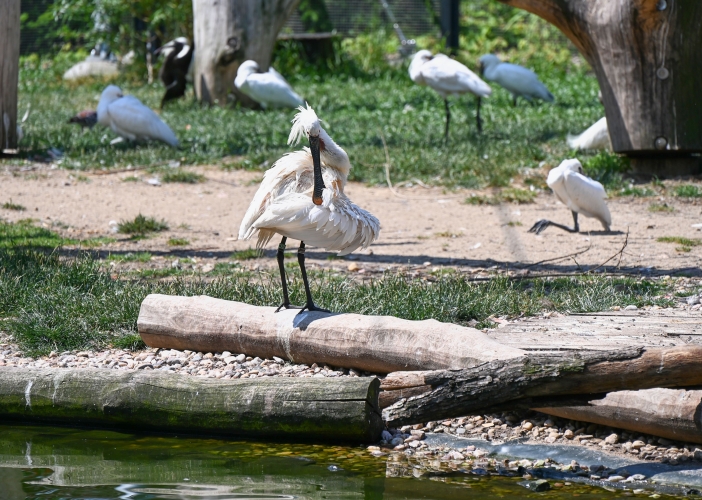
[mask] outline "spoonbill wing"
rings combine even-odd
[[[568,146],[572,149],[578,150],[589,149],[606,149],[611,148],[610,136],[609,135],[606,117],[603,117],[579,135],[568,135],[567,140]]]
[[[257,73],[249,75],[241,89],[243,91],[253,99],[263,105],[291,107],[294,108],[304,104],[303,99],[298,95],[281,75],[273,70],[273,72],[265,73]]]
[[[426,63],[421,68],[421,73],[424,80],[427,84],[436,90],[448,94],[457,94],[470,92],[481,97],[489,96],[491,92],[490,86],[464,65],[459,62],[442,55],[435,57]]]
[[[494,75],[493,79],[506,89],[513,93],[527,98],[536,97],[548,102],[552,102],[554,97],[540,80],[534,72],[521,66],[509,63],[500,63],[493,71]]]
[[[597,219],[607,226],[611,226],[611,215],[605,201],[607,194],[602,184],[577,172],[570,171],[566,171],[564,175],[564,185],[568,195],[568,207],[588,217],[592,217]]]
[[[133,96],[125,96],[115,101],[109,105],[107,109],[112,128],[122,130],[138,138],[147,138],[160,140],[176,148],[179,144],[174,132],[159,117],[155,112],[146,106]]]

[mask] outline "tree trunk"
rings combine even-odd
[[[455,368],[466,368],[497,359],[505,359],[524,356],[524,351],[497,343],[478,330],[432,320],[412,321],[384,316],[366,316],[353,314],[301,313],[296,310],[285,310],[275,313],[274,307],[261,307],[203,296],[184,297],[153,294],[146,297],[142,303],[137,323],[140,334],[147,346],[209,352],[228,351],[266,358],[275,356],[300,363],[326,363],[332,366],[361,369],[376,373],[387,373],[392,371]]]
[[[383,411],[384,420],[391,426],[417,423],[501,410],[577,405],[573,401],[579,398],[584,405],[588,400],[602,398],[607,392],[664,387],[684,387],[702,384],[702,346],[683,347],[642,349],[630,348],[618,351],[584,351],[578,354],[552,355],[538,355],[514,359],[493,361],[473,368],[461,370],[390,374],[381,383],[381,389],[395,390],[421,386],[431,386],[431,390],[420,395],[400,400]]]
[[[283,378],[265,378],[249,380],[220,380],[145,371],[124,371],[101,369],[73,369],[0,367],[0,417],[4,420],[38,421],[56,424],[77,424],[190,433],[244,435],[248,437],[282,437],[320,441],[352,441],[371,442],[379,439],[383,425],[378,408],[378,379],[368,377],[327,379]]]
[[[14,153],[18,144],[17,123],[17,106],[20,36],[20,0],[1,0],[0,5],[0,152]]]
[[[233,82],[240,64],[247,59],[256,60],[262,72],[268,70],[278,33],[301,0],[193,0],[195,61],[194,74],[195,93],[202,103],[225,105],[229,94],[233,92],[240,98],[244,96],[235,90]]]
[[[702,147],[702,71],[702,31],[698,28],[702,15],[702,2],[691,0],[497,0],[532,12],[558,27],[577,47],[595,71],[602,91],[609,131],[614,151],[628,155],[636,172],[649,175],[668,176],[699,172]]]

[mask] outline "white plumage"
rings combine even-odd
[[[482,75],[486,80],[496,82],[507,90],[512,94],[515,105],[517,97],[522,97],[530,101],[535,98],[541,99],[548,102],[553,102],[554,97],[533,71],[518,65],[502,62],[497,56],[490,54],[480,57],[480,62],[482,70]]]
[[[553,191],[557,198],[571,210],[574,218],[574,229],[546,220],[538,221],[529,231],[538,234],[550,225],[572,232],[579,232],[577,213],[599,220],[606,231],[610,231],[611,221],[610,212],[605,202],[607,195],[602,184],[584,175],[582,165],[578,159],[566,159],[559,166],[551,170],[547,178],[547,184]]]
[[[425,85],[430,87],[434,90],[445,100],[446,116],[447,117],[445,134],[448,135],[450,114],[447,100],[449,96],[459,96],[466,93],[474,94],[479,98],[491,95],[491,87],[464,65],[442,54],[433,55],[427,50],[421,50],[415,54],[409,67],[409,73],[411,80],[419,85]],[[480,101],[478,101],[478,110],[477,114],[478,130],[481,129],[479,110]]]
[[[576,150],[611,149],[611,144],[606,117],[603,117],[579,135],[567,135],[567,141],[568,145],[571,149]]]
[[[248,209],[240,226],[239,239],[248,239],[258,232],[257,248],[263,248],[276,233],[343,255],[349,254],[360,247],[366,248],[378,237],[380,226],[377,218],[356,205],[345,195],[344,190],[351,165],[346,152],[335,143],[321,126],[315,112],[309,107],[300,109],[294,120],[288,144],[298,143],[301,138],[317,133],[320,139],[320,151],[323,181],[326,186],[322,193],[322,205],[315,205],[312,200],[313,188],[313,158],[309,148],[284,155],[264,174],[264,178]]]
[[[259,73],[259,64],[252,60],[247,60],[238,67],[237,75],[234,82],[236,87],[243,93],[258,103],[265,109],[269,107],[287,107],[294,108],[304,105],[303,99],[296,93],[285,79],[272,67],[265,73]]]
[[[134,141],[152,139],[162,141],[176,148],[179,144],[174,132],[162,121],[156,113],[134,96],[124,96],[120,88],[114,85],[109,85],[102,93],[97,109],[97,119],[98,123],[110,128],[118,135],[126,139]]]

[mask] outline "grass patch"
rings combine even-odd
[[[29,247],[30,248],[41,248],[52,249],[58,246],[78,244],[77,240],[63,238],[50,230],[34,226],[35,219],[25,219],[14,224],[0,222],[0,249]]]
[[[169,238],[168,242],[167,240],[167,245],[172,246],[185,246],[190,244],[189,240],[182,238]]]
[[[461,237],[463,236],[463,232],[455,233],[448,231],[443,231],[445,232],[441,232],[435,233],[435,236],[441,238],[456,238]]]
[[[518,227],[524,225],[519,221],[509,221],[507,224],[508,226],[513,227]]]
[[[472,194],[470,197],[466,198],[465,203],[473,205],[496,205],[500,203],[500,199],[498,196],[494,196],[478,195]]]
[[[617,194],[620,196],[648,197],[655,196],[657,193],[653,190],[647,187],[636,187],[632,185],[628,186],[620,189]]]
[[[161,181],[165,183],[180,183],[195,184],[205,182],[206,178],[204,175],[186,170],[178,169],[169,170],[161,175]]]
[[[625,173],[629,171],[630,167],[630,163],[627,158],[607,151],[602,151],[596,155],[583,161],[583,167],[584,173],[595,180],[599,181],[609,191],[619,190],[625,187],[623,177]]]
[[[496,194],[491,196],[481,195],[472,195],[465,200],[465,203],[475,205],[497,205],[503,202],[523,204],[533,203],[537,195],[536,192],[519,188],[505,188]]]
[[[91,238],[80,241],[80,245],[84,247],[92,248],[99,247],[104,245],[113,243],[117,241],[115,238],[107,237],[94,237],[96,238]]]
[[[678,197],[695,198],[702,197],[702,188],[696,185],[688,184],[684,185],[676,186],[673,191],[674,195]]]
[[[649,205],[648,209],[650,212],[657,213],[671,213],[675,211],[675,208],[665,203],[660,204],[654,203],[653,203]]]
[[[121,221],[118,225],[118,231],[123,234],[127,234],[141,236],[154,232],[159,232],[168,230],[168,225],[164,220],[158,221],[156,219],[139,214],[135,218],[134,220],[128,221]]]
[[[9,202],[5,202],[2,206],[3,209],[17,211],[25,211],[26,207],[22,205],[13,203],[11,199]]]
[[[672,236],[667,236],[665,237],[661,237],[657,238],[656,242],[673,243],[678,244],[684,247],[691,247],[698,246],[702,244],[702,240],[698,239],[692,239],[684,237]]]
[[[150,261],[153,255],[149,252],[129,252],[124,254],[111,253],[107,256],[106,260],[112,262],[138,262],[145,263]]]
[[[230,257],[231,259],[238,260],[248,260],[258,258],[261,256],[261,252],[257,249],[253,248],[247,248],[249,249],[234,252]]]
[[[136,176],[130,176],[120,179],[124,182],[137,182],[141,181],[141,178]]]

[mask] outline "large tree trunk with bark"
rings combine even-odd
[[[227,102],[228,95],[233,92],[240,98],[244,97],[234,89],[233,82],[240,64],[247,59],[256,60],[262,72],[268,70],[278,33],[301,0],[193,0],[195,60],[194,73],[195,92],[201,102],[223,105]]]
[[[0,153],[7,151],[8,153],[16,150],[19,138],[17,132],[17,103],[20,36],[19,30],[20,22],[20,0],[3,0],[0,4]]]
[[[577,47],[595,71],[602,91],[613,150],[630,156],[635,171],[642,174],[663,176],[697,173],[700,168],[700,154],[702,150],[702,49],[702,31],[698,28],[702,17],[702,2],[694,0],[497,0],[533,13],[558,27]]]

